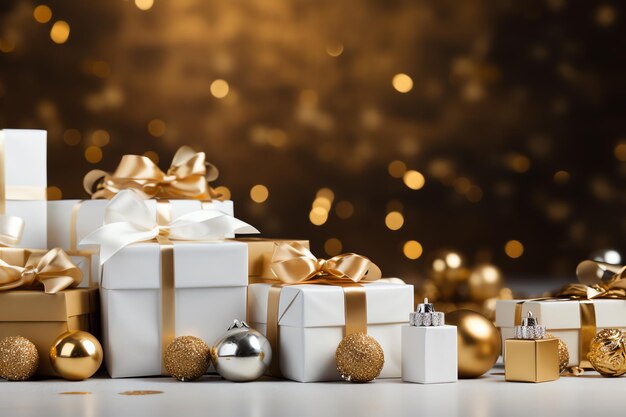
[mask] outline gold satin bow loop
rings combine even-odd
[[[44,287],[45,293],[53,294],[69,287],[78,285],[82,279],[82,272],[72,261],[70,257],[60,248],[56,248],[51,250],[39,259],[30,254],[24,266],[10,264],[5,261],[0,259],[0,290],[8,290],[23,286],[27,287],[37,282],[41,283]]]
[[[271,264],[271,270],[280,281],[286,284],[306,283],[310,281],[343,281],[347,283],[371,282],[380,279],[382,275],[381,270],[367,258],[357,254],[351,253],[339,255],[327,260],[316,258],[308,249],[298,242],[278,244],[275,249]]]
[[[579,283],[568,284],[561,289],[557,295],[562,296],[569,297],[573,299],[592,299],[603,298],[626,299],[626,271],[626,267],[596,261],[586,260],[578,264],[576,272]]]
[[[85,190],[95,199],[110,199],[123,189],[133,189],[139,192],[143,199],[157,198],[168,199],[188,199],[209,200],[221,196],[207,184],[216,179],[219,174],[215,166],[206,162],[206,156],[204,152],[195,152],[187,146],[183,146],[176,152],[171,165],[166,174],[147,157],[136,155],[124,155],[115,171],[111,174],[101,170],[93,170],[85,175],[83,183]]]

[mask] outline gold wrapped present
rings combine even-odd
[[[49,362],[49,352],[53,342],[60,334],[70,330],[83,330],[91,333],[98,337],[99,330],[98,319],[99,307],[98,290],[95,288],[67,289],[50,295],[40,290],[16,290],[0,292],[0,338],[19,335],[25,337],[34,343],[39,353],[39,367],[36,375],[45,376],[56,376]]]
[[[0,251],[0,338],[19,335],[28,338],[36,345],[39,355],[39,366],[37,374],[43,376],[55,376],[49,361],[49,352],[53,342],[60,334],[70,330],[83,330],[93,333],[97,338],[99,331],[98,318],[99,306],[97,289],[65,289],[79,285],[82,279],[82,272],[72,261],[69,255],[59,248],[48,251],[2,247]]]

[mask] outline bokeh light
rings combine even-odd
[[[60,20],[55,22],[52,27],[50,31],[50,37],[52,41],[58,44],[62,44],[66,42],[70,35],[70,27],[68,23],[64,21]]]
[[[418,190],[422,188],[425,184],[425,180],[424,175],[419,172],[414,170],[410,170],[405,172],[403,176],[403,180],[406,186],[413,190]]]
[[[103,153],[100,147],[94,146],[93,145],[86,148],[84,153],[85,159],[89,162],[93,164],[97,163],[101,161],[103,156]]]
[[[516,259],[522,256],[524,252],[524,247],[522,243],[520,241],[516,240],[508,240],[504,246],[504,250],[507,256],[511,258]]]
[[[266,185],[258,184],[252,187],[250,191],[250,196],[252,200],[256,203],[263,203],[268,199],[269,195],[269,190]]]
[[[135,4],[137,8],[143,11],[146,11],[152,8],[154,4],[154,0],[135,0]]]
[[[227,96],[230,88],[228,82],[222,79],[218,79],[211,82],[210,88],[211,94],[215,97],[219,99],[223,98]]]
[[[391,230],[395,231],[401,229],[404,224],[404,217],[401,212],[393,211],[387,214],[385,218],[385,223],[387,227]]]
[[[403,73],[399,73],[394,76],[392,80],[392,84],[394,89],[401,93],[407,93],[412,90],[413,86],[413,82],[412,78],[408,75]]]
[[[159,119],[153,119],[151,120],[150,120],[147,126],[148,131],[150,135],[156,138],[162,137],[166,132],[167,127],[164,121]]]
[[[36,21],[40,23],[46,23],[50,21],[52,17],[52,10],[46,5],[39,5],[34,8],[33,12],[33,16]]]
[[[335,238],[331,238],[327,240],[326,240],[324,244],[324,250],[328,256],[334,256],[340,254],[342,251],[342,247],[343,247],[342,243],[339,239]]]
[[[413,260],[417,259],[421,257],[423,253],[423,248],[421,244],[417,241],[413,240],[408,240],[410,241],[405,242],[403,246],[403,252],[405,256],[409,259]]]

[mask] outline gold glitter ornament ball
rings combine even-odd
[[[620,376],[626,373],[626,342],[623,332],[617,329],[606,329],[597,333],[591,343],[587,357],[594,369],[603,376],[610,377]]]
[[[210,362],[210,350],[207,344],[199,338],[192,336],[182,336],[176,338],[169,344],[164,353],[164,362],[166,370],[170,375],[183,382],[192,381],[202,376],[208,369]]]
[[[58,375],[65,379],[73,381],[77,381],[86,379],[92,376],[99,368],[102,363],[103,357],[103,352],[102,347],[97,338],[88,332],[75,330],[62,333],[53,343],[49,355],[52,367]]]
[[[10,381],[21,381],[29,379],[37,370],[39,363],[39,356],[35,345],[29,340],[21,336],[9,336],[0,340],[0,377]]]
[[[368,382],[379,376],[384,364],[384,353],[382,348],[378,342],[372,337],[364,333],[354,333],[345,337],[338,346],[335,354],[336,366],[342,378],[347,381],[352,382]]]
[[[559,338],[557,338],[553,335],[549,333],[546,333],[545,338],[556,338],[558,342],[558,346],[559,368],[559,372],[562,373],[567,367],[569,363],[570,358],[568,349],[566,344]]]

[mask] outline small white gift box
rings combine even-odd
[[[280,370],[285,378],[302,382],[330,381],[341,380],[335,364],[335,351],[344,336],[345,317],[343,288],[337,286],[304,284],[283,287],[281,291],[279,305],[279,357],[273,360],[280,360]],[[413,309],[413,285],[382,283],[377,282],[364,284],[367,303],[367,333],[378,341],[383,349],[385,362],[380,378],[392,378],[401,376],[401,336],[402,326],[408,323],[409,314]],[[271,284],[250,284],[248,291],[249,302],[248,306],[251,325],[262,333],[266,332],[268,297]]]
[[[0,179],[4,184],[6,204],[4,214],[14,216],[21,217],[25,223],[23,234],[18,246],[39,249],[47,249],[47,239],[46,234],[47,226],[46,205],[47,181],[46,148],[46,130],[27,130],[5,129],[0,131],[0,157],[3,161],[4,171],[0,173]]]
[[[124,248],[111,257],[103,266],[100,291],[102,311],[102,329],[106,368],[112,378],[158,375],[162,373],[162,331],[161,320],[162,302],[160,246],[156,243],[139,243]],[[220,338],[234,319],[244,320],[246,311],[247,265],[247,245],[239,242],[189,243],[174,242],[174,306],[175,336],[193,335],[202,339],[210,346]]]
[[[525,317],[530,311],[537,318],[540,324],[546,326],[548,332],[559,338],[567,345],[570,358],[569,366],[577,366],[587,358],[580,357],[581,343],[581,329],[584,319],[581,318],[581,302],[592,304],[595,312],[595,323],[596,333],[602,329],[611,328],[626,330],[626,300],[605,299],[583,300],[554,300],[541,301],[507,300],[497,300],[496,305],[496,326],[501,328],[502,344],[503,348],[505,339],[513,338],[516,319],[516,305],[521,304],[520,317]]]

